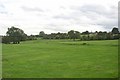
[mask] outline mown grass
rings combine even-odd
[[[19,77],[26,78],[109,78],[118,77],[118,41],[116,40],[96,41],[79,41],[61,40],[36,40],[34,41],[29,41],[23,42],[20,44],[3,44],[3,77],[6,78],[21,78]]]

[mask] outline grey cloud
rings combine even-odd
[[[34,12],[45,12],[43,10],[37,7],[32,8],[24,6],[20,7],[25,11]]]
[[[43,28],[46,29],[58,32],[66,32],[68,30],[64,28],[66,27],[62,27],[65,25],[60,25],[54,24],[50,23],[52,24],[46,24],[48,25]]]
[[[63,6],[60,6],[61,9],[67,9]]]
[[[73,19],[73,17],[72,16],[64,15],[60,14],[62,15],[57,15],[52,18],[57,19],[65,19],[66,20]]]
[[[2,8],[4,8],[6,7],[2,4],[0,4],[1,9]]]
[[[70,9],[74,11],[73,12],[74,14],[79,13],[86,15],[88,18],[93,18],[97,15],[102,16],[109,18],[117,18],[116,13],[117,15],[117,11],[118,11],[116,6],[112,6],[106,7],[102,5],[90,4],[86,5],[80,6],[71,6]],[[93,16],[90,15],[93,14]]]
[[[8,14],[8,12],[4,11],[0,11],[1,14]]]
[[[2,4],[0,4],[0,14],[8,14],[8,12],[6,10],[4,5]]]
[[[105,7],[100,5],[94,5],[96,4],[92,5],[85,5],[81,7],[79,7],[75,8],[81,11],[86,13],[89,12],[95,12],[101,14],[106,13]]]
[[[118,26],[117,22],[118,24],[117,17],[118,17],[117,14],[118,14],[117,9],[118,11],[117,7],[113,6],[111,6],[107,8],[106,7],[101,5],[97,5],[93,4],[94,5],[89,4],[89,5],[78,6],[70,7],[71,11],[72,12],[67,15],[61,14],[62,15],[57,15],[52,18],[57,19],[69,20],[72,19],[76,24],[81,25],[81,22],[88,24],[93,24],[102,26],[106,29],[109,29],[113,27],[114,26]]]
[[[83,12],[84,13],[91,13],[89,12],[94,13],[95,13],[102,16],[109,18],[118,18],[116,17],[117,13],[117,10],[118,12],[117,7],[113,6],[110,6],[108,10],[105,6],[99,5],[84,5],[84,6],[76,8],[77,9]]]

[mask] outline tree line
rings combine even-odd
[[[35,40],[39,38],[44,39],[70,39],[74,41],[77,40],[82,40],[80,41],[84,40],[82,41],[89,40],[110,40],[119,39],[120,37],[120,33],[118,29],[119,28],[114,27],[111,32],[101,31],[98,32],[98,31],[93,32],[85,31],[81,33],[79,31],[71,30],[66,33],[62,33],[58,32],[58,33],[45,34],[45,33],[44,31],[40,31],[38,35],[33,35],[27,36],[29,35],[25,34],[23,30],[15,27],[13,25],[12,27],[7,29],[9,30],[7,31],[5,36],[2,36],[2,43],[11,44],[9,43],[18,44],[22,41],[31,40]]]

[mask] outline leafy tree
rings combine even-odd
[[[18,43],[19,45],[20,41],[25,40],[26,40],[26,36],[27,36],[24,32],[24,31],[18,28],[15,28],[13,25],[10,29],[9,27],[8,30],[6,33],[9,38],[10,38],[10,42],[14,42],[12,43],[17,44]]]
[[[68,32],[69,38],[75,40],[74,30],[72,30]]]
[[[68,39],[68,34],[66,33],[61,33],[60,35],[60,39]]]
[[[87,35],[89,34],[89,31],[84,31],[86,32],[82,32],[82,34]]]
[[[78,39],[80,38],[80,32],[78,31],[73,32],[75,33],[75,38]]]
[[[83,40],[89,40],[90,36],[88,35],[90,34],[89,31],[84,31],[86,32],[82,32],[82,36],[83,34],[82,39]]]
[[[45,35],[44,31],[40,31],[39,35],[40,37],[44,37]]]
[[[119,32],[118,28],[113,27],[115,28],[112,29],[112,33],[113,39],[119,39],[120,38],[119,33]]]
[[[26,38],[28,39],[26,40],[36,40],[36,38],[37,40],[36,35],[32,35],[32,34]]]
[[[107,39],[107,32],[105,32],[99,31],[97,35],[98,40],[103,40]]]
[[[77,40],[80,36],[80,33],[78,31],[70,30],[72,31],[68,31],[69,38],[74,40],[74,42],[76,38]]]
[[[109,40],[113,39],[113,36],[111,32],[108,32],[107,35],[107,40]]]
[[[119,32],[118,28],[113,27],[115,28],[112,29],[112,33],[115,34],[119,34]]]
[[[10,44],[10,37],[8,36],[3,36],[2,39],[2,43],[9,44]]]

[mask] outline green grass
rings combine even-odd
[[[117,40],[91,41],[75,41],[75,42],[68,40],[37,40],[33,41],[29,41],[23,42],[20,44],[3,44],[3,77],[6,78],[21,78],[19,77],[26,78],[113,78],[118,77],[118,42]],[[83,43],[88,43],[85,45],[83,45]]]

